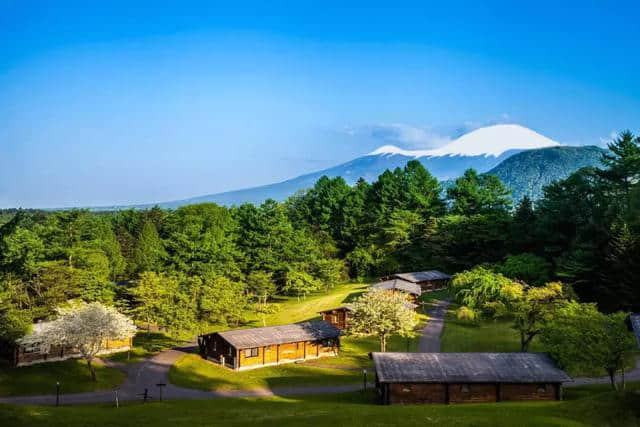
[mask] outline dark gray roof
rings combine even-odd
[[[631,314],[630,319],[631,325],[634,332],[636,336],[638,343],[639,348],[640,346],[640,313],[635,313],[637,314]]]
[[[545,354],[539,353],[372,353],[378,380],[384,383],[403,383],[407,382],[428,383],[454,383],[459,382],[470,383],[493,382],[517,383],[558,382],[572,381],[570,377],[556,366],[554,362]]]
[[[429,271],[415,272],[394,274],[393,276],[401,279],[407,281],[414,283],[419,283],[427,281],[438,280],[447,280],[451,279],[451,276],[442,272],[435,270],[431,270]]]
[[[341,310],[343,309],[347,311],[353,311],[353,307],[352,304],[345,304],[345,305],[334,308],[321,311],[318,313],[326,313],[331,312],[335,310]],[[412,309],[414,309],[418,307],[418,305],[409,301],[405,301],[404,303],[405,307]]]
[[[332,325],[320,320],[277,326],[266,327],[219,332],[218,334],[237,349],[304,341],[309,341],[340,337],[341,331]]]
[[[405,292],[419,296],[422,292],[421,287],[415,283],[411,283],[407,281],[396,279],[376,283],[371,286],[373,289],[380,290],[400,290]]]

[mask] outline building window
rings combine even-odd
[[[461,392],[464,393],[469,393],[470,391],[470,386],[467,384],[465,384],[461,386]]]
[[[257,348],[250,348],[244,350],[245,356],[245,358],[253,357],[257,357],[259,353],[259,349]]]
[[[405,385],[404,387],[403,385],[402,392],[407,393],[411,392],[411,385]]]
[[[545,384],[538,384],[537,388],[537,392],[540,393],[546,393],[547,389],[547,385]]]
[[[217,349],[217,343],[214,339],[213,344],[213,351],[216,351]]]
[[[230,346],[228,350],[228,354],[231,358],[233,355],[233,350]]]
[[[36,353],[40,352],[40,343],[32,343],[24,345],[24,350],[23,350],[25,354]]]

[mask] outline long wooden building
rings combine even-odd
[[[235,370],[241,370],[255,368],[329,356],[337,356],[339,352],[341,331],[333,325],[323,321],[312,321],[301,323],[277,326],[217,332],[199,336],[198,341],[202,357],[228,367]]]
[[[489,402],[524,400],[562,400],[562,382],[572,381],[565,372],[559,369],[547,355],[539,353],[372,353],[376,376],[376,385],[382,404],[448,403]]]
[[[418,285],[424,293],[445,288],[451,278],[451,276],[445,273],[435,270],[430,270],[428,271],[393,274],[382,279],[385,280],[389,280],[398,279]]]
[[[18,367],[41,363],[60,361],[68,359],[81,357],[80,353],[74,348],[67,346],[45,346],[37,338],[40,332],[46,328],[48,322],[41,322],[33,325],[31,333],[17,340],[12,352],[12,365]],[[106,340],[102,346],[102,350],[97,354],[102,355],[126,351],[132,347],[132,337],[124,340]]]

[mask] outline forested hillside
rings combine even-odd
[[[513,199],[519,202],[525,195],[534,200],[540,199],[543,195],[543,189],[554,181],[566,178],[571,173],[584,167],[598,167],[602,165],[600,161],[605,150],[595,146],[581,146],[577,147],[563,146],[524,151],[507,158],[487,173],[498,176],[505,185],[512,190]]]
[[[546,187],[535,207],[526,196],[513,210],[509,191],[498,177],[469,170],[446,190],[445,197],[440,183],[416,160],[403,167],[385,171],[372,183],[361,180],[351,187],[341,178],[320,178],[313,187],[282,202],[268,201],[257,207],[251,204],[230,208],[209,204],[190,205],[170,211],[157,208],[93,214],[84,210],[51,212],[31,211],[6,211],[0,219],[0,336],[7,341],[23,334],[32,321],[52,316],[55,308],[69,299],[99,301],[120,307],[141,322],[155,323],[174,331],[202,330],[217,324],[241,325],[248,312],[261,313],[274,307],[265,303],[277,295],[304,296],[324,290],[350,277],[377,277],[393,272],[435,269],[455,273],[483,263],[506,275],[535,285],[554,279],[569,283],[583,300],[596,301],[603,310],[640,308],[640,139],[623,132],[603,157],[603,169],[586,168]]]

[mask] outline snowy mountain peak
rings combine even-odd
[[[497,157],[509,150],[525,150],[556,146],[560,144],[528,128],[514,124],[501,124],[480,128],[466,134],[446,145],[437,149],[427,150],[405,150],[392,145],[382,146],[368,155],[391,155],[398,154],[415,158],[427,156],[431,157],[450,156],[492,156]]]

